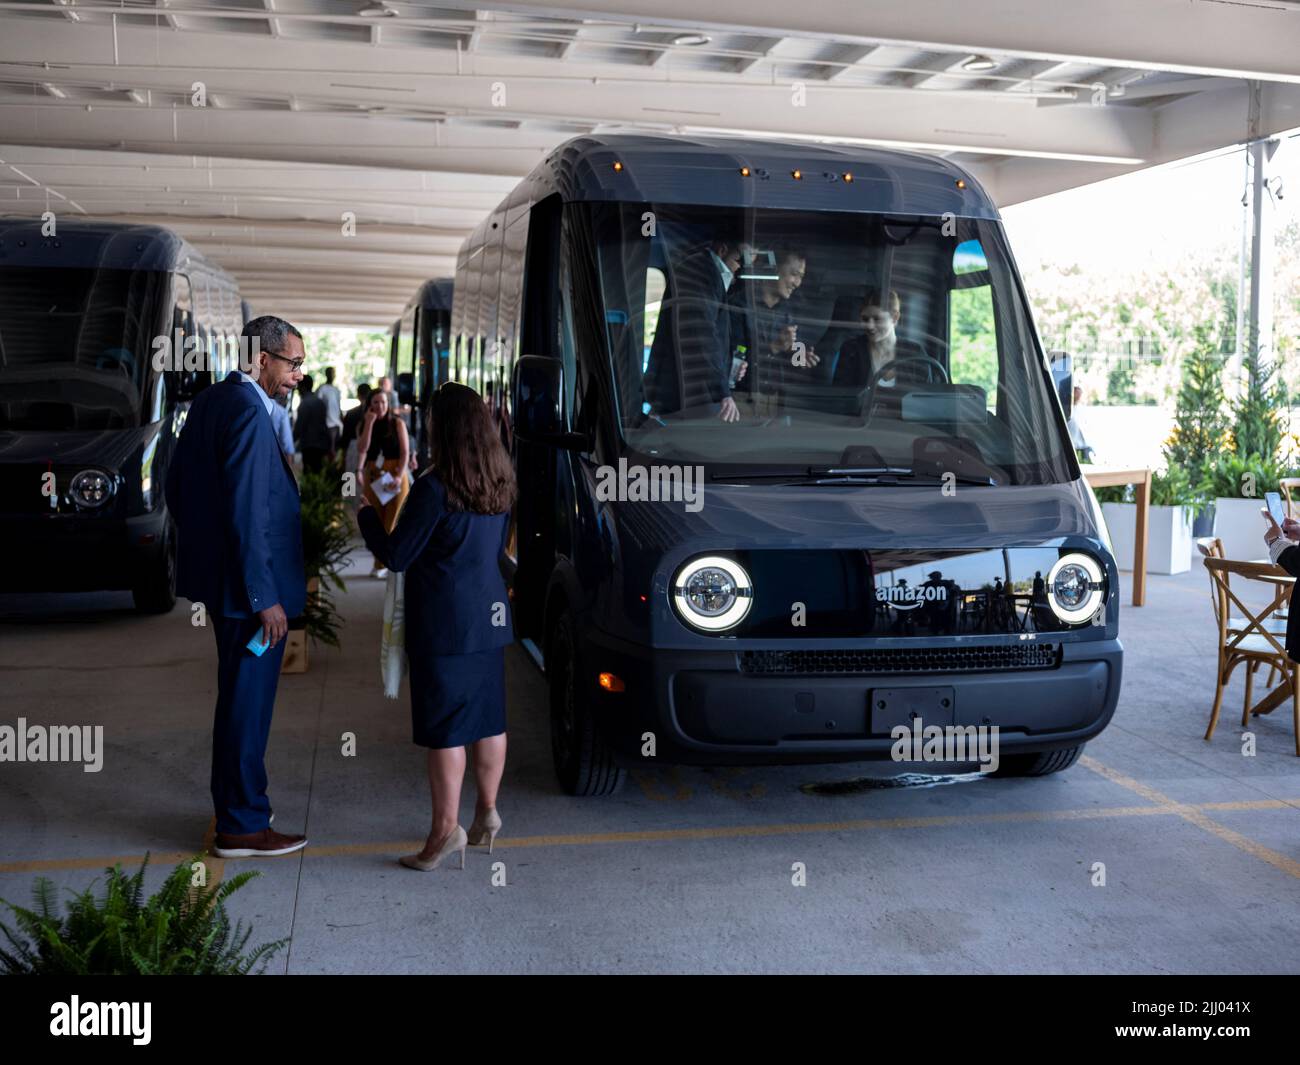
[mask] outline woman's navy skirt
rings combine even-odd
[[[455,655],[408,656],[412,704],[413,740],[419,746],[438,749],[469,745],[483,738],[506,732],[506,716],[504,674],[504,647],[487,651]]]

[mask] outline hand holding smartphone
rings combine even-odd
[[[1285,518],[1285,509],[1279,492],[1266,492],[1265,497],[1266,510],[1273,524],[1281,528]]]

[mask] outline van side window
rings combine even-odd
[[[568,256],[561,257],[560,286],[560,299],[557,305],[557,352],[561,357],[564,370],[564,414],[570,426],[574,423],[575,401],[575,388],[578,376],[583,370],[577,366],[577,351],[574,339],[572,299],[572,279]]]
[[[193,335],[193,304],[192,287],[189,279],[186,275],[178,273],[174,275],[174,288],[173,329],[181,329],[185,336]]]
[[[996,315],[990,274],[983,250],[977,240],[968,240],[956,245],[953,264],[954,287],[950,292],[949,306],[950,370],[953,382],[976,385],[986,391],[988,409],[994,410],[996,405],[999,363],[997,345]]]
[[[657,330],[659,315],[667,284],[664,272],[657,267],[651,266],[646,270],[645,287],[645,295],[642,373],[645,370]]]

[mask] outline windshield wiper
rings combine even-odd
[[[781,480],[800,482],[816,477],[828,477],[834,479],[842,476],[861,477],[890,476],[908,476],[913,473],[908,467],[874,466],[870,467],[816,467],[788,468],[778,467],[742,470],[728,473],[712,473],[709,480],[722,481]]]
[[[800,469],[769,468],[728,473],[714,473],[709,476],[711,481],[745,482],[750,481],[771,481],[786,484],[816,485],[851,484],[901,484],[905,478],[907,483],[935,483],[943,481],[943,474],[917,474],[910,467],[881,465],[854,467],[807,467]],[[989,477],[950,471],[958,483],[977,485],[996,486],[999,482]]]

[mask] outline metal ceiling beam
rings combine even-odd
[[[930,51],[992,53],[1105,66],[1126,66],[1225,77],[1300,82],[1300,10],[1296,4],[1267,0],[1233,4],[1202,0],[1073,0],[1069,3],[1030,3],[992,7],[963,0],[929,0],[924,4],[900,4],[893,0],[820,0],[815,4],[792,4],[787,0],[715,0],[703,22],[697,0],[574,0],[562,0],[566,15],[640,21],[694,28],[821,37],[847,43],[899,43]],[[552,16],[556,10],[543,0],[506,0],[497,9]],[[447,0],[443,7],[456,9],[466,6],[457,0]]]

